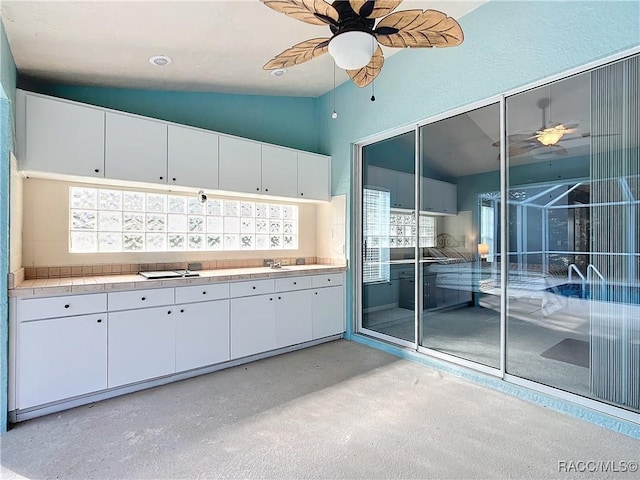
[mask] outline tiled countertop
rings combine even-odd
[[[199,271],[200,276],[196,277],[175,278],[151,280],[137,274],[77,277],[48,279],[25,280],[9,291],[9,296],[21,297],[30,296],[47,296],[62,295],[72,293],[89,293],[167,287],[171,287],[266,278],[273,278],[312,274],[337,273],[346,271],[346,267],[330,265],[289,265],[276,270],[265,267],[206,270]]]

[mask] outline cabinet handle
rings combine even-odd
[[[146,300],[146,297],[141,297],[141,300],[144,301]]]
[[[99,169],[95,169],[94,171],[95,173],[99,173],[101,171]]]
[[[64,307],[66,309],[70,308],[70,304],[65,304]]]
[[[293,285],[297,285],[297,281],[296,283],[294,280]]]
[[[271,301],[274,299],[272,298],[268,299]]]
[[[257,288],[254,286],[251,288],[255,290]]]
[[[270,190],[268,188],[264,190],[267,192]]]
[[[182,309],[181,308],[180,313],[184,313],[184,309]]]
[[[318,292],[315,292],[315,295],[318,295]]]
[[[281,297],[278,297],[279,300],[281,300]]]
[[[305,194],[301,192],[300,195],[301,196],[303,196]]]
[[[173,180],[171,181],[174,181],[175,183],[176,179],[175,177],[171,179]]]
[[[258,191],[261,189],[259,187],[255,189]]]
[[[168,312],[167,310],[167,314],[171,314],[172,313],[170,309]]]
[[[102,319],[98,319],[97,322],[97,323],[101,323],[102,321]]]
[[[163,176],[160,176],[159,179],[162,180],[163,180]]]
[[[207,295],[205,294],[208,292],[204,291],[202,293],[203,295]]]
[[[328,282],[332,281],[330,280],[332,279],[328,278]]]

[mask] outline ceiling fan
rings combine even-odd
[[[584,133],[577,137],[567,137],[567,135],[577,132],[578,123],[568,124],[559,123],[553,124],[548,124],[546,111],[551,102],[549,98],[542,98],[537,101],[537,107],[541,109],[542,113],[542,125],[540,129],[534,132],[522,134],[523,133],[508,135],[509,156],[513,157],[536,150],[539,154],[544,156],[567,155],[568,151],[559,142],[564,139],[579,138],[589,137],[590,133]],[[499,140],[491,145],[495,147],[500,147],[500,142]]]
[[[262,68],[269,70],[288,68],[308,61],[328,52],[334,59],[337,66],[347,71],[348,75],[358,87],[364,87],[371,83],[381,71],[384,61],[383,53],[380,45],[397,48],[416,48],[449,47],[461,44],[464,38],[462,30],[457,21],[443,13],[435,10],[409,10],[390,13],[401,4],[403,0],[338,0],[330,4],[323,0],[259,0],[272,9],[309,24],[329,26],[332,36],[307,40],[291,47],[273,58]]]

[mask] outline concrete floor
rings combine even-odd
[[[386,354],[355,343],[342,340],[187,380],[20,423],[1,437],[1,478],[121,479],[162,478],[560,478],[568,475],[559,469],[559,462],[616,461],[639,461],[640,442],[629,437]],[[600,473],[590,475],[594,478],[637,478],[637,473]]]

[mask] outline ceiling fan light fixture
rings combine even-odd
[[[549,127],[537,132],[536,139],[543,145],[547,146],[554,145],[560,141],[566,132],[565,126],[560,125],[556,127]]]
[[[334,36],[328,44],[328,50],[338,67],[345,70],[357,70],[363,68],[370,62],[372,57],[378,46],[376,38],[370,33],[359,31],[347,31]]]

